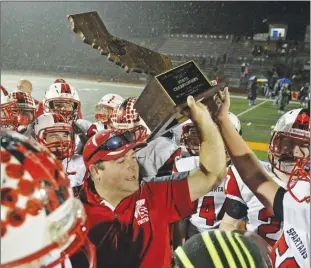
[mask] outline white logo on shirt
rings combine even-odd
[[[145,205],[145,199],[141,199],[141,200],[136,201],[135,213],[134,215],[137,220],[138,224],[139,225],[140,225],[144,223],[149,221],[149,213],[147,207]]]

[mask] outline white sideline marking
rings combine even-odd
[[[234,95],[230,94],[230,98],[242,99],[246,99],[247,101],[247,95],[243,96],[238,95]],[[273,102],[274,100],[274,99],[258,98],[255,99],[258,100]],[[295,100],[293,101],[288,102],[291,104],[299,104],[299,101]]]
[[[250,108],[246,110],[241,113],[240,113],[236,116],[239,117],[246,113],[247,113],[252,110],[255,109],[260,106],[266,103],[267,102],[269,101],[267,100],[266,100],[262,102],[261,103]]]

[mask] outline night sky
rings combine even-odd
[[[1,2],[1,31],[8,27],[13,29],[17,26],[22,27],[26,27],[31,24],[31,28],[35,31],[35,28],[43,26],[51,28],[68,27],[68,23],[65,15],[90,11],[97,11],[104,22],[115,35],[124,37],[129,36],[138,37],[157,36],[169,33],[196,33],[227,34],[239,34],[252,35],[259,32],[268,32],[268,24],[262,23],[263,19],[268,19],[268,23],[281,22],[289,23],[288,38],[304,40],[305,31],[306,25],[310,24],[310,1],[301,2],[297,1],[285,2],[276,1],[270,2],[249,1],[237,2],[120,2],[113,2]]]

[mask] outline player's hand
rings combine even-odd
[[[216,114],[216,119],[217,121],[221,121],[224,117],[228,116],[230,105],[230,96],[229,92],[228,87],[226,87],[223,92],[223,93],[216,96],[215,100],[218,106],[218,110]]]
[[[211,116],[207,107],[200,102],[195,102],[194,98],[192,96],[188,96],[187,101],[187,102],[189,109],[190,107],[189,116],[194,123],[200,128],[202,128],[206,126],[208,127],[209,125],[213,123]]]

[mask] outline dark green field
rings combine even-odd
[[[247,141],[262,143],[269,143],[271,135],[272,128],[276,123],[280,115],[277,110],[277,108],[273,107],[273,100],[256,100],[256,106],[251,110],[241,115],[238,115],[250,108],[248,104],[248,100],[246,98],[236,98],[237,95],[232,95],[231,98],[231,106],[230,111],[239,117],[242,125],[243,134],[243,138]],[[291,103],[284,109],[287,111],[294,109],[299,108],[299,102]],[[267,153],[262,151],[254,151],[261,160],[267,160]]]

